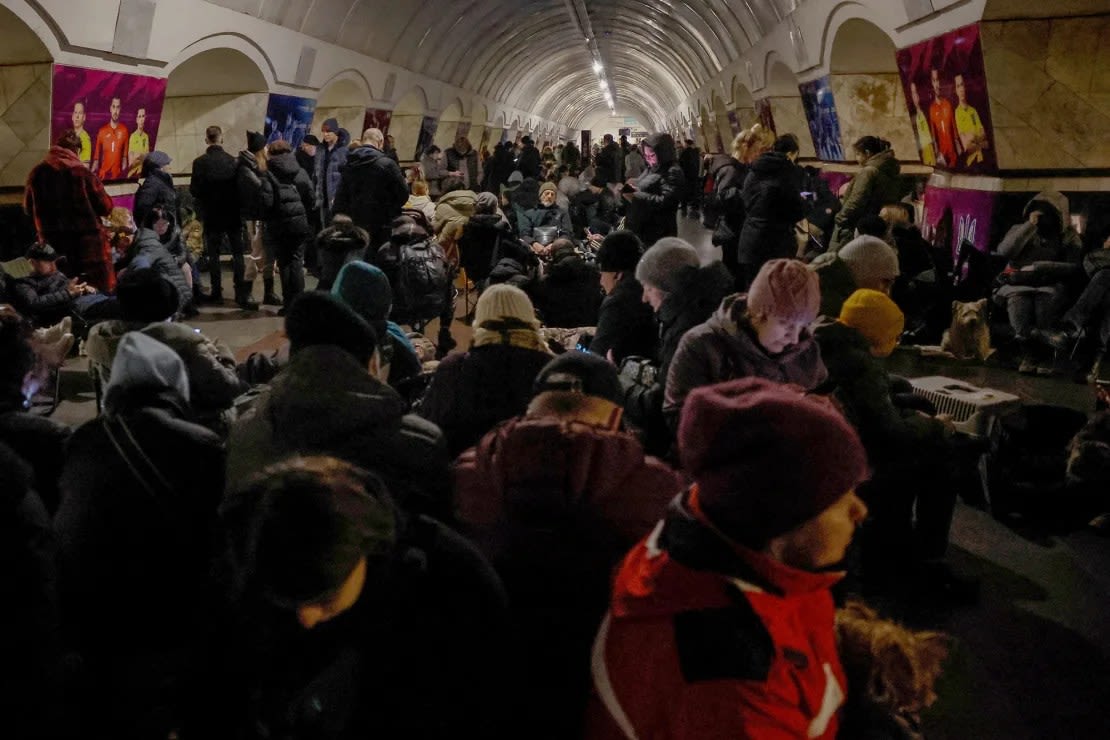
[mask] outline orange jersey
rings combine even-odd
[[[945,98],[939,96],[931,104],[929,110],[929,121],[938,155],[943,156],[947,167],[953,167],[957,162],[956,136],[954,110],[951,102]]]
[[[129,135],[127,128],[120,122],[113,130],[110,123],[102,126],[97,135],[93,158],[98,164],[98,175],[102,181],[121,179],[124,174],[124,164],[126,160]]]

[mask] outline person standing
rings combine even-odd
[[[628,200],[627,228],[638,235],[643,244],[650,246],[663,237],[677,236],[677,213],[684,192],[685,178],[681,168],[677,162],[674,141],[668,133],[657,133],[647,138],[643,143],[643,154],[648,168],[640,178],[626,184],[630,191],[623,196]]]
[[[699,206],[701,153],[694,140],[686,139],[678,157],[680,166],[684,175],[686,186],[683,193],[681,211],[684,216],[688,215],[695,219],[699,217]]]
[[[38,242],[51,244],[66,260],[66,268],[75,278],[83,275],[86,282],[102,292],[113,292],[115,285],[115,276],[106,241],[101,232],[101,219],[108,216],[112,208],[112,202],[99,179],[79,158],[82,142],[76,130],[66,130],[48,151],[42,162],[34,167],[29,174],[24,193],[24,210],[33,220]]]
[[[263,305],[282,306],[281,298],[274,293],[274,255],[266,250],[262,235],[261,223],[273,205],[272,200],[267,202],[262,184],[268,164],[265,139],[262,133],[247,131],[247,149],[240,152],[237,162],[236,183],[241,220],[243,221],[250,250],[250,261],[244,269],[244,292],[248,296],[257,273],[262,272],[264,287]]]
[[[517,161],[517,169],[526,178],[533,178],[537,180],[541,178],[541,155],[539,150],[535,146],[530,136],[524,136],[521,141],[523,146]]]
[[[278,314],[283,316],[293,301],[304,289],[304,244],[311,236],[307,214],[314,206],[314,195],[311,182],[306,172],[299,165],[289,143],[280,139],[269,146],[269,160],[262,187],[272,189],[272,196],[263,200],[272,200],[273,205],[264,219],[263,236],[265,251],[275,255],[282,287],[283,306]]]
[[[459,136],[456,140],[454,146],[445,152],[447,170],[461,178],[467,189],[478,192],[482,181],[482,169],[477,152],[472,147],[469,139],[464,136]]]
[[[313,235],[318,234],[322,229],[319,209],[315,207],[316,178],[315,159],[317,148],[321,145],[319,140],[314,134],[307,134],[296,151],[296,157],[300,166],[308,175],[313,188],[314,198],[314,204],[309,210],[308,216],[309,226]],[[316,275],[318,271],[318,257],[316,251],[315,239],[309,239],[306,244],[304,261],[305,267],[310,273]]]
[[[772,259],[795,257],[798,251],[794,225],[805,216],[805,205],[800,194],[802,172],[795,164],[799,151],[799,141],[792,133],[776,138],[772,151],[764,153],[753,163],[742,190],[745,216],[738,245],[738,266],[737,289],[745,292],[763,264]]]
[[[249,287],[244,284],[244,252],[243,231],[237,185],[238,164],[235,158],[223,149],[222,129],[218,126],[209,126],[206,130],[207,151],[193,161],[190,192],[200,206],[200,212],[204,227],[204,243],[208,259],[211,284],[210,301],[220,302],[223,298],[220,257],[222,244],[226,241],[232,260],[235,299],[239,306],[247,310],[257,310],[258,306],[250,298]]]
[[[320,212],[320,222],[323,227],[329,226],[332,221],[333,211],[332,206],[338,189],[341,168],[346,164],[348,153],[348,141],[340,141],[340,128],[336,118],[328,118],[321,127],[323,141],[323,145],[317,148],[315,162],[316,202]]]
[[[380,129],[370,128],[365,131],[360,146],[350,152],[346,166],[338,183],[332,209],[335,214],[341,213],[350,216],[355,224],[369,233],[372,247],[379,246],[388,240],[390,223],[397,217],[408,198],[408,190],[404,175],[396,161],[384,152],[384,135]]]
[[[110,105],[110,120],[98,132],[94,149],[92,165],[102,181],[122,179],[124,172],[124,165],[128,160],[127,148],[129,139],[129,134],[126,127],[120,120],[122,104],[120,97],[112,97]]]
[[[141,169],[142,159],[151,151],[149,137],[145,130],[146,114],[146,107],[139,107],[136,113],[136,128],[128,140],[127,153],[127,170],[126,174],[127,178],[137,177]]]
[[[605,134],[603,138],[604,144],[595,158],[596,176],[603,176],[607,184],[621,183],[623,156],[619,147],[614,140],[612,134]]]
[[[169,168],[172,162],[171,158],[163,152],[157,150],[144,158],[142,169],[143,180],[135,194],[133,212],[135,222],[142,224],[153,207],[159,205],[165,206],[173,213],[176,222],[180,224],[180,216],[178,208],[178,197]]]

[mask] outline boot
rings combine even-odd
[[[236,283],[236,295],[235,299],[238,306],[244,310],[255,311],[259,310],[259,304],[251,299],[251,295],[253,283],[247,282]]]
[[[264,278],[264,296],[262,301],[262,305],[275,306],[282,306],[282,299],[274,293],[274,280],[272,276],[270,277]]]

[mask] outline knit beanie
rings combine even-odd
[[[266,137],[261,133],[257,132],[247,131],[247,150],[251,153],[257,153],[266,147]]]
[[[809,324],[816,318],[820,307],[819,277],[801,262],[793,259],[774,259],[765,263],[755,277],[748,292],[747,305],[749,312],[754,315],[769,316]]]
[[[904,329],[904,316],[902,312],[889,296],[881,292],[867,289],[862,289],[854,292],[843,304],[839,319],[841,323],[857,330],[865,337],[872,348],[875,355],[882,357],[888,356],[893,352]]]
[[[307,347],[319,345],[334,345],[346,351],[353,356],[364,366],[368,365],[378,344],[378,337],[373,327],[352,309],[327,293],[316,291],[309,291],[298,295],[290,307],[285,318],[285,332],[290,342],[290,355],[294,354]]]
[[[497,196],[490,192],[482,192],[477,194],[475,206],[475,214],[492,214],[496,212],[499,204]]]
[[[837,255],[847,265],[857,286],[866,285],[875,285],[878,280],[892,280],[900,274],[897,253],[889,244],[876,237],[863,235],[851,240],[838,251]]]
[[[760,378],[753,377],[694,389],[683,406],[677,440],[683,468],[698,484],[698,503],[708,519],[729,538],[752,549],[762,549],[772,539],[790,531],[821,513],[868,477],[867,455],[854,428],[831,406],[788,387]]]
[[[700,259],[694,247],[687,242],[676,237],[665,237],[658,241],[644,253],[636,267],[635,276],[640,283],[648,284],[668,293],[677,288],[679,283],[678,276],[684,267],[700,267]]]
[[[620,230],[609,233],[604,239],[597,253],[596,260],[599,270],[605,272],[617,272],[632,271],[636,269],[642,255],[642,243],[635,233],[627,230]]]
[[[151,323],[165,320],[176,313],[180,304],[176,286],[153,268],[132,268],[124,271],[118,281],[116,294],[121,318],[126,321]]]
[[[338,133],[340,127],[337,118],[328,118],[323,123],[321,129],[324,132]]]
[[[623,404],[623,392],[616,368],[605,359],[597,355],[576,351],[568,351],[549,362],[536,377],[534,385],[534,395],[550,391],[573,391],[602,398],[618,405]]]
[[[535,328],[539,327],[532,302],[522,290],[507,284],[496,284],[483,291],[476,305],[473,325],[478,328],[488,321],[498,322],[507,319],[514,319]]]
[[[516,170],[509,175],[507,182],[511,184],[519,184],[523,182],[524,178],[523,174],[518,170]]]
[[[554,182],[545,182],[540,186],[539,193],[541,194],[548,191],[558,194],[558,189]]]
[[[354,261],[342,266],[331,289],[331,295],[339,300],[359,314],[362,318],[371,323],[388,320],[392,304],[392,290],[387,276],[377,267],[363,261]]]

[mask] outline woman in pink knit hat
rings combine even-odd
[[[775,382],[792,384],[812,391],[826,380],[827,372],[818,347],[808,327],[817,317],[820,305],[819,279],[802,262],[790,259],[775,259],[765,263],[756,276],[747,294],[736,294],[726,297],[717,311],[708,321],[692,329],[683,338],[668,370],[663,411],[673,429],[688,393],[698,387],[745,377],[761,377]]]

